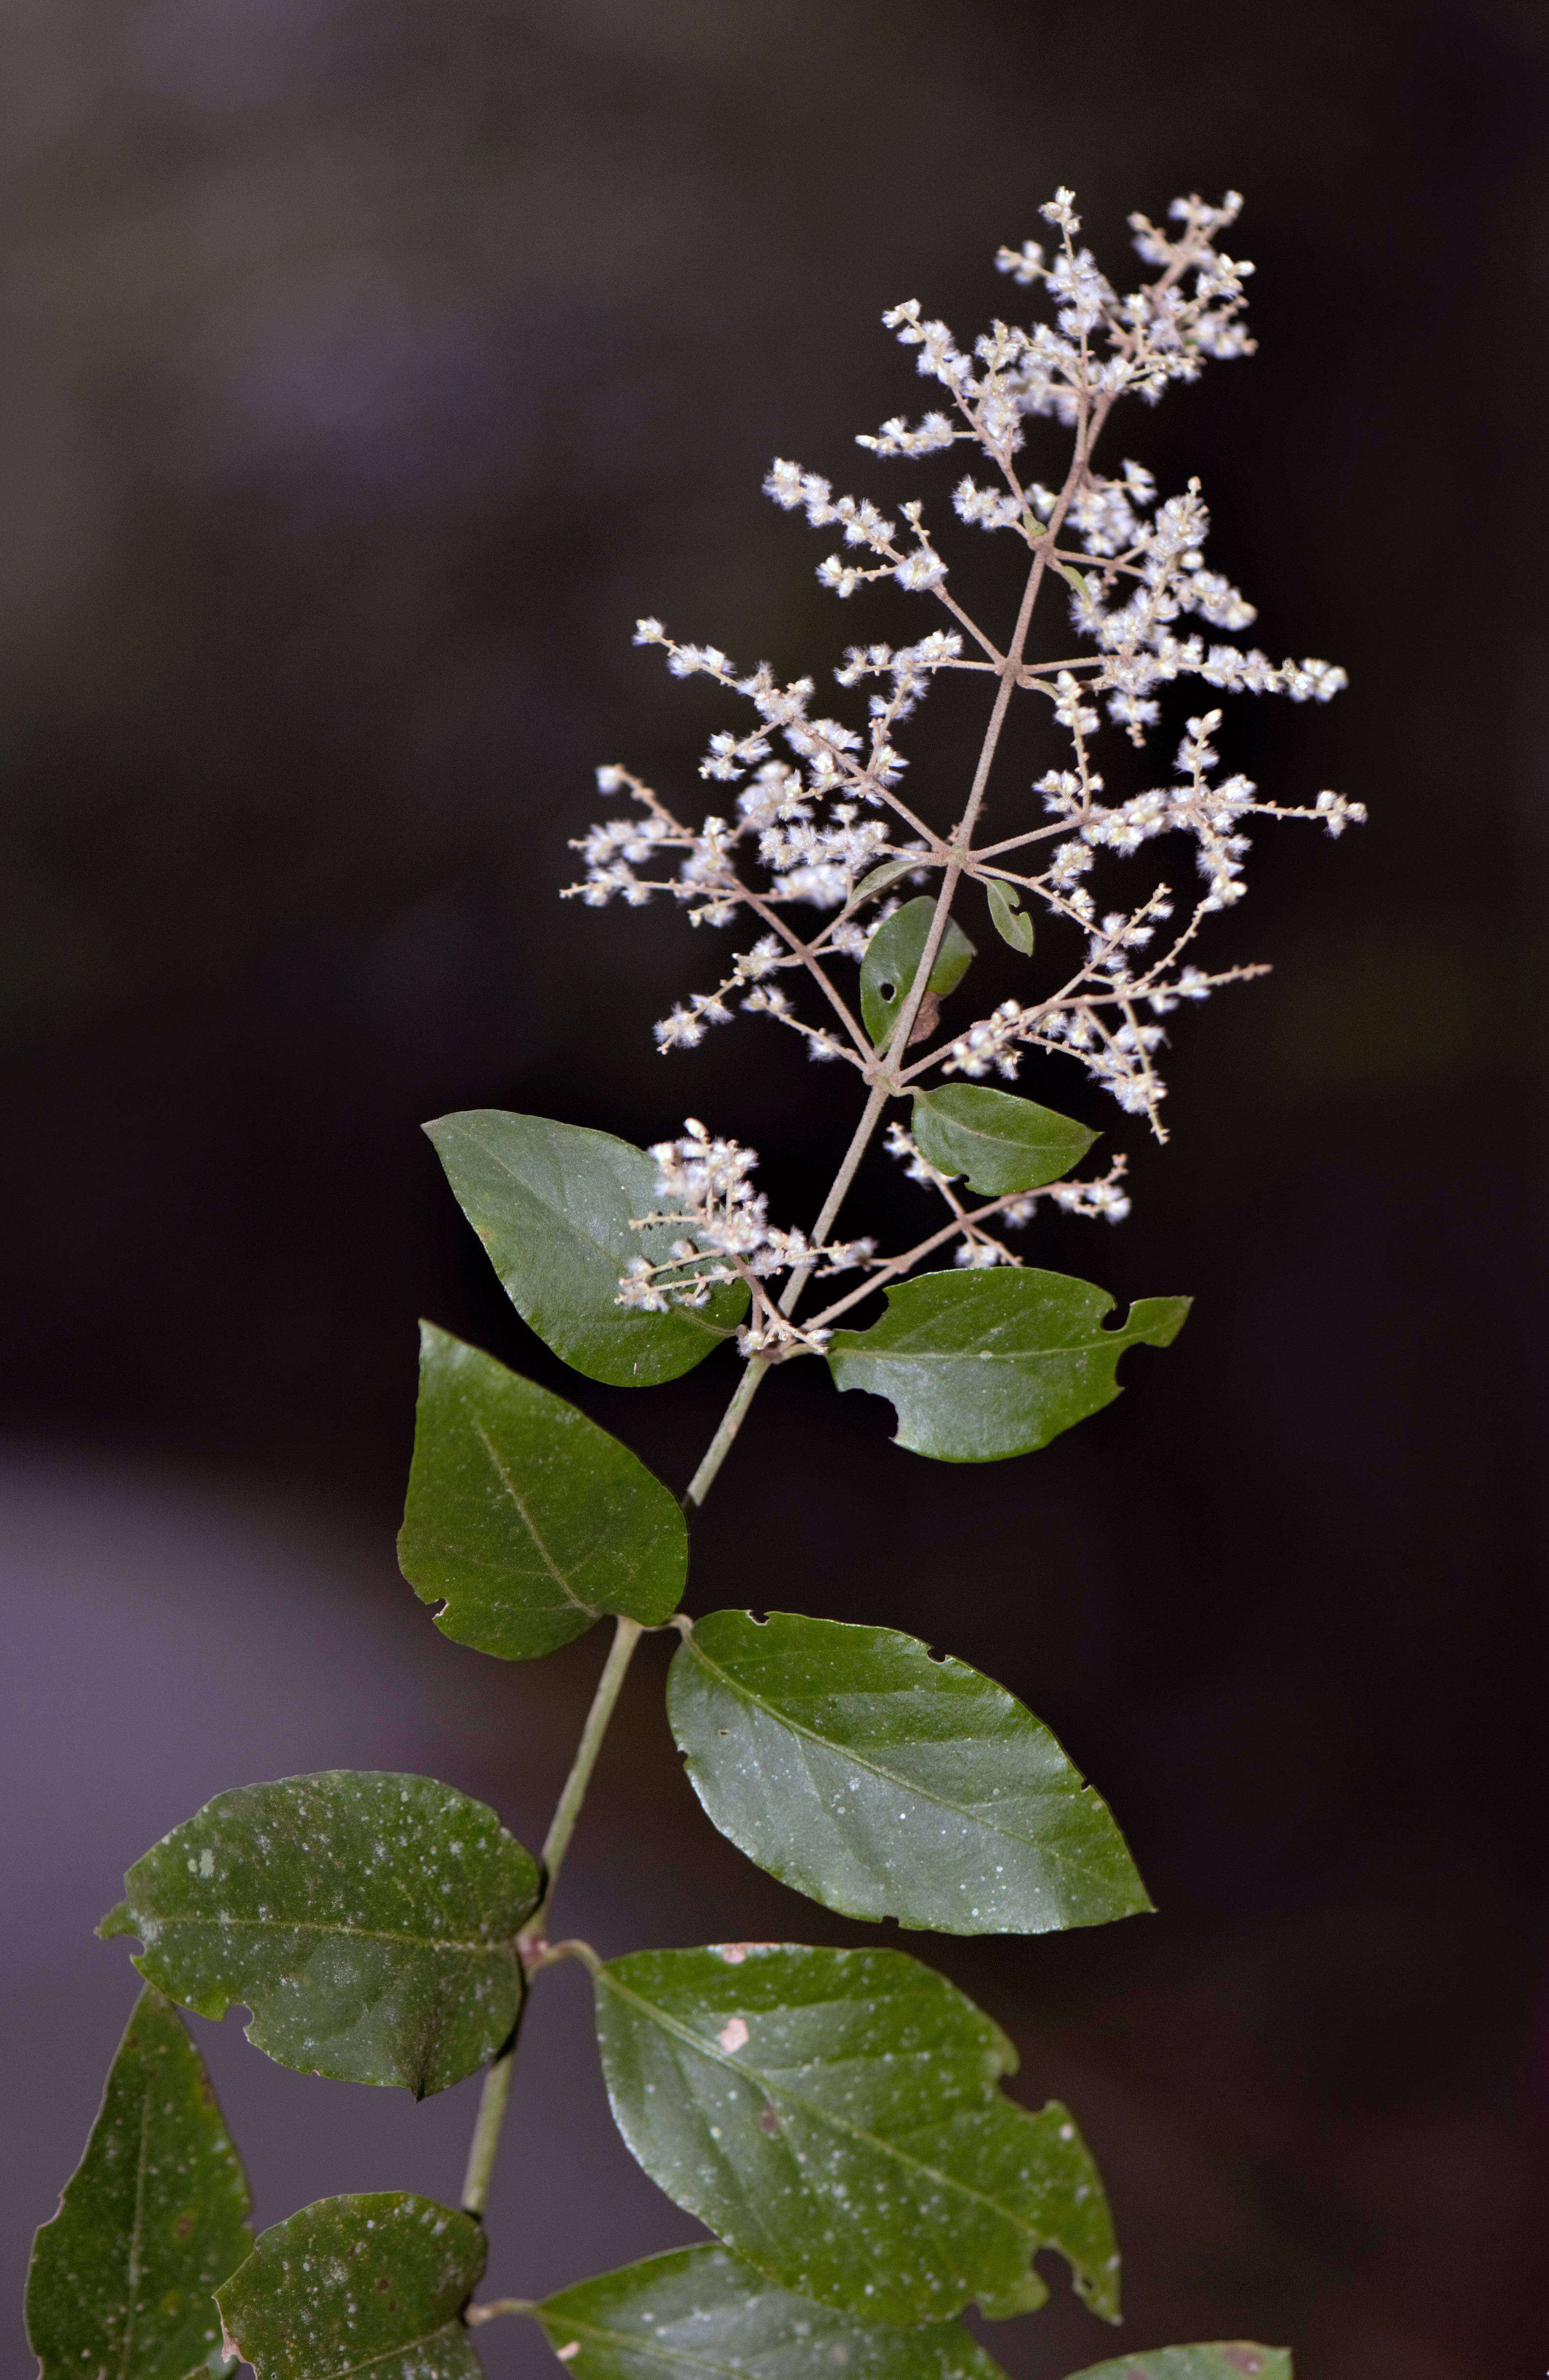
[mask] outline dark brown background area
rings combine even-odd
[[[772,1384],[696,1536],[695,1601],[796,1607],[914,1629],[991,1670],[1046,1716],[1115,1803],[1163,1912],[1095,1935],[943,1946],[1026,2053],[1022,2090],[1074,2104],[1108,2174],[1131,2276],[1126,2343],[1246,2332],[1292,2340],[1303,2380],[1519,2380],[1549,2348],[1543,1611],[1544,657],[1540,586],[1549,21],[1539,6],[1455,1],[1291,11],[955,0],[19,0],[0,78],[0,1094],[6,1126],[4,1575],[8,1612],[9,2027],[16,2150],[4,2163],[6,2259],[23,2254],[77,2153],[128,1998],[121,1946],[91,1943],[119,1869],[210,1792],[255,1776],[351,1762],[430,1767],[488,1795],[530,1837],[561,1773],[601,1646],[506,1674],[443,1643],[393,1576],[421,1311],[574,1393],[677,1485],[728,1389],[720,1363],[637,1399],[563,1375],[504,1305],[417,1125],[458,1107],[503,1104],[651,1138],[688,1110],[766,1149],[777,1209],[805,1220],[842,1128],[847,1087],[755,1021],[664,1065],[648,1020],[709,982],[715,952],[661,912],[560,905],[568,837],[598,815],[591,765],[610,757],[696,787],[704,688],[673,686],[629,628],[643,609],[729,650],[818,668],[897,614],[839,610],[811,576],[823,548],[757,494],[773,452],[897,492],[849,433],[928,399],[877,317],[912,293],[970,334],[1011,295],[989,257],[1059,181],[1075,185],[1090,237],[1116,273],[1126,215],[1180,189],[1248,194],[1234,246],[1258,260],[1252,363],[1216,368],[1116,441],[1170,484],[1199,469],[1217,521],[1214,556],[1256,600],[1271,650],[1344,662],[1352,689],[1329,710],[1236,705],[1228,753],[1280,799],[1337,784],[1373,822],[1338,845],[1262,836],[1251,898],[1212,946],[1274,961],[1265,984],[1183,1020],[1171,1065],[1171,1147],[1051,1069],[1023,1082],[1131,1154],[1137,1213],[1120,1232],[1052,1228],[1046,1258],[1122,1295],[1191,1288],[1194,1319],[1118,1406],[1035,1459],[948,1473],[893,1450],[886,1408],[794,1370]],[[754,1934],[857,1938],[758,1876],[712,1836],[678,1779],[658,1693],[660,1659],[642,1663],[567,1882],[564,1920],[606,1948]],[[546,1979],[501,2181],[493,2278],[542,2289],[691,2233],[611,2141],[585,2042],[585,1992],[568,1971]],[[236,2029],[202,2029],[269,2219],[340,2187],[457,2186],[466,2092],[421,2109],[268,2068]],[[1037,2380],[1112,2350],[1059,2292],[997,2350]],[[950,705],[921,714],[912,786],[950,781],[962,745]],[[490,2373],[538,2372],[526,2337],[490,2337]]]

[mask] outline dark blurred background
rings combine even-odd
[[[888,1409],[800,1368],[778,1378],[696,1533],[698,1608],[731,1599],[898,1623],[1023,1693],[1116,1803],[1162,1913],[1051,1941],[940,1947],[1024,2053],[1024,2095],[1069,2097],[1106,2168],[1130,2274],[1130,2342],[1290,2339],[1304,2380],[1518,2380],[1548,2346],[1549,2007],[1543,1985],[1543,311],[1549,297],[1548,13],[1511,0],[1164,10],[1045,0],[12,0],[0,79],[0,1000],[7,1209],[0,1573],[8,1601],[6,2289],[78,2154],[130,1997],[122,1945],[93,1942],[124,1864],[208,1795],[259,1776],[346,1763],[429,1768],[539,1836],[602,1648],[508,1673],[441,1640],[392,1560],[425,1312],[576,1400],[679,1485],[686,1477],[731,1379],[718,1360],[637,1398],[579,1383],[524,1330],[418,1131],[427,1116],[508,1105],[599,1123],[640,1141],[691,1111],[768,1150],[765,1177],[788,1220],[809,1220],[850,1087],[754,1020],[664,1064],[647,1028],[720,953],[662,908],[599,917],[556,900],[598,759],[698,794],[694,768],[723,711],[630,647],[635,614],[793,671],[862,634],[920,633],[895,607],[839,608],[815,588],[824,547],[758,498],[773,452],[889,495],[939,488],[848,443],[927,395],[877,321],[908,295],[971,334],[1013,297],[989,261],[1059,181],[1113,272],[1126,213],[1242,187],[1261,350],[1115,431],[1175,487],[1195,468],[1274,653],[1326,653],[1350,669],[1331,710],[1239,703],[1226,745],[1274,798],[1367,801],[1368,828],[1261,832],[1253,894],[1210,946],[1276,975],[1183,1019],[1160,1152],[1068,1069],[1023,1075],[1131,1157],[1136,1214],[1122,1231],[1049,1226],[1042,1257],[1123,1296],[1196,1292],[1189,1331],[1167,1358],[1134,1357],[1121,1403],[1036,1458],[947,1472],[891,1449]],[[739,1934],[860,1938],[744,1867],[677,1778],[647,1651],[564,1886],[563,1922],[607,1949]],[[544,1982],[494,2211],[493,2283],[529,2292],[693,2234],[611,2139],[575,1970]],[[262,2221],[351,2187],[456,2192],[467,2089],[417,2109],[267,2066],[236,2026],[200,2028],[253,2171]],[[1052,2311],[996,2338],[1020,2380],[1114,2350],[1059,2286]],[[921,714],[911,788],[955,783],[966,726]],[[539,2372],[527,2336],[484,2334],[492,2374]],[[862,1181],[856,1224],[894,1210],[884,1169]]]

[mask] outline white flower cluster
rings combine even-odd
[[[691,1048],[740,1010],[771,1016],[798,1031],[815,1059],[841,1059],[902,1092],[929,1074],[1011,1076],[1029,1047],[1070,1056],[1160,1134],[1162,1020],[1256,967],[1204,968],[1191,946],[1208,919],[1241,898],[1251,820],[1300,817],[1338,835],[1365,811],[1333,791],[1299,808],[1262,801],[1248,777],[1221,771],[1214,743],[1223,714],[1201,706],[1179,746],[1176,783],[1108,793],[1093,761],[1093,739],[1116,728],[1137,748],[1163,725],[1176,682],[1194,677],[1217,695],[1272,693],[1325,702],[1346,684],[1343,670],[1318,659],[1277,661],[1236,639],[1255,622],[1253,604],[1205,558],[1210,519],[1198,480],[1171,494],[1134,458],[1104,475],[1093,459],[1114,404],[1129,394],[1153,403],[1171,381],[1194,379],[1205,362],[1252,352],[1241,317],[1252,266],[1221,248],[1241,200],[1177,200],[1164,228],[1132,215],[1133,242],[1151,277],[1120,295],[1083,244],[1071,193],[1060,189],[1042,211],[1052,236],[999,251],[998,268],[1047,309],[1026,324],[996,320],[969,349],[911,298],[883,318],[942,395],[916,424],[897,414],[858,443],[876,459],[926,460],[966,443],[976,468],[951,474],[951,511],[965,528],[1010,535],[1022,556],[1013,617],[994,633],[963,608],[919,502],[886,508],[787,458],[774,462],[764,485],[777,504],[839,536],[817,577],[845,600],[881,581],[929,597],[941,625],[911,643],[852,645],[835,674],[841,691],[865,697],[865,718],[820,715],[811,678],[782,679],[767,663],[744,674],[718,647],[678,642],[652,617],[638,623],[637,642],[660,648],[673,674],[707,676],[754,715],[711,735],[700,774],[727,794],[720,810],[690,827],[623,768],[599,771],[603,791],[627,793],[635,814],[599,824],[580,843],[586,878],[568,891],[591,905],[673,897],[696,925],[727,926],[747,912],[756,930],[712,990],[692,993],[655,1026],[661,1050]],[[918,1006],[913,1037],[878,1059],[844,973],[893,905],[924,884],[955,894],[964,876],[995,887],[998,917],[1042,904],[1058,928],[1075,932],[1082,954],[1036,998],[1013,998],[933,1044],[935,1002]],[[991,702],[980,757],[955,821],[907,799],[897,731],[942,671],[983,674]],[[1035,783],[1044,806],[985,841],[981,821],[1009,698],[1035,695],[1065,751]],[[1089,879],[1171,832],[1192,838],[1204,889],[1176,925],[1168,886],[1152,881],[1128,907],[1100,907]],[[1030,620],[1052,581],[1086,650],[1045,661],[1028,659]],[[1025,471],[1023,447],[1051,422],[1073,433],[1063,478]],[[818,1021],[800,1011],[793,972],[822,1005]],[[1114,1212],[1118,1192],[1080,1212]]]
[[[732,1140],[712,1137],[699,1120],[688,1118],[682,1137],[654,1145],[649,1152],[657,1166],[656,1195],[665,1203],[660,1209],[630,1221],[635,1231],[679,1224],[684,1228],[662,1261],[634,1257],[620,1281],[615,1303],[628,1309],[663,1314],[675,1305],[703,1306],[717,1284],[744,1279],[754,1290],[769,1320],[778,1320],[757,1284],[798,1269],[820,1278],[866,1265],[875,1255],[875,1242],[866,1239],[813,1246],[800,1230],[786,1231],[768,1222],[767,1198],[751,1184],[758,1155]]]
[[[911,1254],[915,1257],[962,1232],[953,1257],[956,1266],[979,1269],[1000,1264],[1020,1265],[1023,1260],[986,1227],[992,1219],[1002,1226],[1021,1228],[1031,1220],[1040,1200],[1046,1199],[1071,1215],[1119,1222],[1131,1212],[1131,1200],[1119,1185],[1127,1168],[1123,1157],[1116,1157],[1107,1176],[1090,1182],[1059,1182],[1031,1192],[1004,1196],[969,1209],[953,1185],[953,1177],[942,1173],[925,1158],[913,1135],[896,1122],[889,1126],[885,1147],[902,1164],[908,1178],[939,1194],[956,1220]]]

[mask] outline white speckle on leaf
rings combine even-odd
[[[749,2037],[748,2027],[741,2016],[733,2016],[718,2035],[720,2047],[729,2054],[736,2052],[747,2044]]]

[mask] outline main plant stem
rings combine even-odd
[[[545,1939],[549,1913],[563,1863],[634,1653],[644,1631],[638,1622],[622,1616],[616,1620],[614,1639],[592,1701],[573,1762],[549,1827],[540,1854],[545,1878],[544,1897],[515,1937],[517,1956],[526,1963],[526,1953]],[[462,2202],[466,2213],[483,2216],[508,2104],[514,2056],[526,1998],[525,1993],[509,2044],[487,2071],[468,2156]]]

